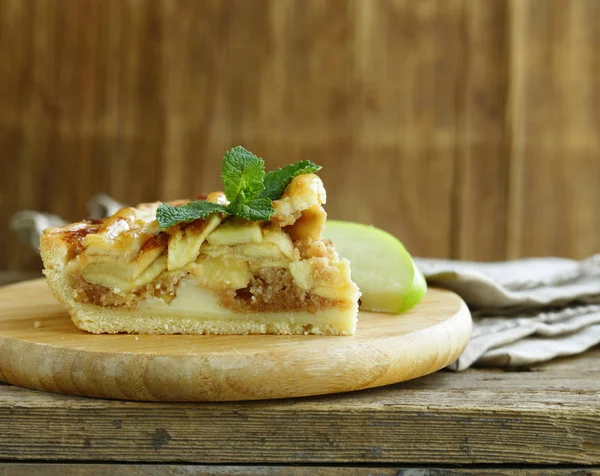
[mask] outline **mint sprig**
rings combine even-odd
[[[223,158],[221,177],[223,181],[225,194],[229,203],[227,206],[203,200],[194,201],[182,206],[176,207],[163,203],[158,207],[156,215],[160,227],[164,229],[178,224],[206,218],[215,213],[221,213],[226,215],[235,216],[254,221],[261,220],[268,220],[274,212],[272,201],[279,199],[293,178],[299,175],[319,171],[321,167],[307,160],[275,170],[265,174],[265,168],[264,161],[241,146],[237,146],[228,151]]]

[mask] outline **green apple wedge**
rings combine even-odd
[[[412,257],[399,240],[389,233],[372,226],[349,222],[327,220],[324,236],[333,242],[341,257],[347,258],[351,263],[352,277],[362,292],[361,303],[361,310],[397,313],[404,312],[418,304],[426,294],[427,288],[424,276],[416,266]]]

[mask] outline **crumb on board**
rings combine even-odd
[[[136,341],[140,339],[139,338],[136,334],[135,339]]]
[[[33,326],[34,328],[38,328],[42,327],[42,323],[38,320],[35,320]]]

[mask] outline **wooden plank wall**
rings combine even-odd
[[[187,196],[218,187],[220,159],[225,149],[240,143],[266,159],[270,168],[306,157],[325,166],[322,174],[329,192],[328,210],[331,217],[373,223],[398,235],[415,255],[490,260],[533,255],[584,257],[600,250],[600,0],[231,0],[0,0],[0,269],[39,268],[38,258],[7,229],[8,217],[21,208],[45,209],[73,220],[83,217],[88,197],[102,190],[127,203]]]

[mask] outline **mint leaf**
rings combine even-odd
[[[159,206],[156,213],[156,217],[161,228],[168,228],[177,224],[206,218],[210,215],[216,213],[228,213],[226,207],[216,203],[200,200],[194,201],[182,206],[173,206],[163,203]]]
[[[279,199],[293,178],[299,175],[317,172],[321,167],[308,160],[304,160],[295,164],[286,166],[267,173],[264,177],[265,194],[269,199],[274,200]]]
[[[207,218],[210,214],[221,213],[254,221],[261,220],[268,220],[274,212],[273,201],[279,199],[293,178],[299,175],[317,172],[322,167],[307,160],[301,161],[293,165],[289,165],[265,174],[265,166],[263,160],[241,146],[237,146],[226,152],[223,161],[221,174],[224,185],[225,194],[229,203],[227,206],[201,200],[191,202],[183,206],[177,207],[162,203],[157,210],[156,217],[161,228],[167,228],[177,224]]]
[[[272,200],[266,197],[259,197],[243,203],[240,206],[236,211],[235,215],[252,221],[263,220],[267,220],[270,218],[274,211]],[[228,206],[228,210],[232,215],[231,211]]]
[[[222,167],[222,178],[224,185],[226,197],[230,203],[228,209],[232,215],[240,216],[243,205],[261,196],[264,191],[263,179],[265,175],[264,170],[264,161],[241,146],[237,146],[228,151],[224,157]]]

